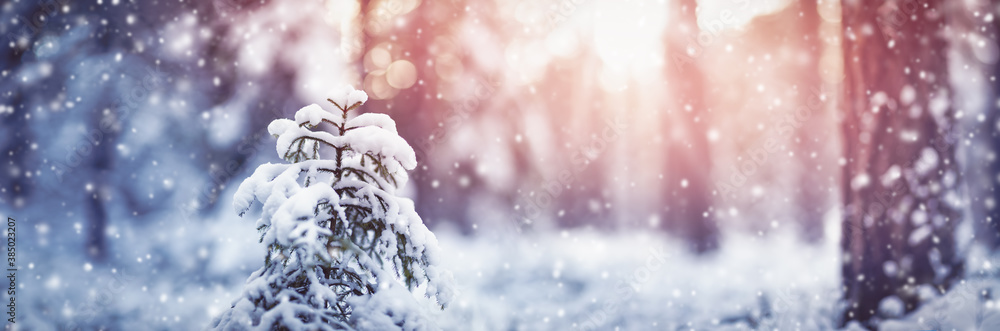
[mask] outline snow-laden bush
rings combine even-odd
[[[330,112],[315,104],[300,109],[293,119],[275,119],[267,128],[277,139],[277,152],[287,163],[262,165],[239,186],[234,199],[234,208],[242,216],[255,200],[264,203],[257,227],[268,250],[263,267],[250,276],[240,297],[228,311],[213,321],[212,328],[219,330],[260,329],[265,330],[401,329],[410,330],[436,329],[424,314],[424,305],[411,293],[420,289],[443,309],[452,295],[451,274],[438,268],[438,247],[435,237],[423,224],[411,200],[396,196],[395,191],[405,185],[408,179],[406,171],[416,167],[415,151],[397,134],[394,121],[385,114],[365,113],[348,120],[348,112],[362,106],[368,95],[349,86],[332,92],[328,100],[337,110]]]

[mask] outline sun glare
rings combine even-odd
[[[655,78],[659,70],[654,70],[664,63],[663,29],[666,23],[667,9],[664,1],[628,1],[624,2],[602,1],[596,4],[593,28],[593,46],[604,65],[601,75],[601,86],[606,90],[619,90],[625,87],[625,82],[629,77],[641,80]]]
[[[699,27],[704,31],[739,30],[741,29],[757,16],[770,14],[780,11],[790,4],[791,0],[699,0],[697,14]]]

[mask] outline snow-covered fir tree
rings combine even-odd
[[[276,119],[267,128],[277,139],[277,152],[287,163],[262,165],[240,185],[234,199],[234,208],[242,216],[256,199],[264,204],[257,227],[268,250],[263,267],[250,276],[239,299],[210,326],[217,330],[324,330],[347,329],[372,330],[423,330],[436,328],[426,316],[428,301],[421,302],[413,293],[423,293],[443,309],[453,295],[451,274],[438,268],[438,249],[436,239],[415,212],[412,200],[394,195],[408,180],[407,172],[417,166],[414,150],[397,134],[395,122],[385,114],[365,113],[349,119],[347,113],[360,107],[367,99],[367,94],[348,86],[331,92],[328,100],[335,109],[331,112],[314,103],[295,112],[294,120]]]

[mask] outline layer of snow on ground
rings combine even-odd
[[[447,233],[438,233],[448,268],[455,273],[460,293],[452,306],[438,317],[445,329],[482,330],[632,330],[651,329],[664,330],[695,329],[748,330],[752,329],[809,330],[831,329],[833,304],[838,297],[839,271],[836,240],[820,246],[803,245],[790,232],[761,237],[745,234],[728,236],[722,249],[709,257],[693,257],[674,240],[656,232],[611,234],[583,231],[572,231],[554,235],[531,234],[493,240],[465,238]]]
[[[692,256],[677,240],[658,231],[616,233],[579,230],[560,232],[466,237],[443,229],[435,230],[442,252],[443,267],[454,273],[459,291],[448,310],[430,309],[434,323],[447,330],[832,330],[833,308],[839,296],[839,241],[834,234],[819,245],[804,245],[792,231],[781,228],[764,236],[728,231],[718,252],[702,257]],[[52,245],[26,250],[25,261],[34,263],[22,273],[20,287],[29,295],[19,301],[19,320],[13,329],[28,330],[66,329],[76,323],[86,329],[203,329],[213,317],[225,311],[238,295],[246,277],[262,263],[263,252],[249,221],[224,213],[221,222],[185,225],[150,224],[150,229],[122,235],[123,245],[133,248],[102,267],[62,258],[52,262],[42,256],[67,253],[69,247]],[[967,280],[942,298],[933,298],[915,313],[880,325],[882,330],[1000,330],[999,307],[992,295],[999,287],[1000,259],[980,251],[970,253]],[[179,245],[177,239],[195,236],[198,242],[212,242],[211,246]],[[180,266],[159,256],[188,256]],[[837,233],[833,221],[827,233]]]

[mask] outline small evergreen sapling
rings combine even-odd
[[[409,330],[433,329],[411,291],[422,291],[443,309],[453,294],[450,274],[438,268],[437,241],[415,212],[412,200],[394,195],[408,180],[406,171],[416,167],[415,151],[397,134],[394,121],[385,114],[365,113],[348,120],[348,112],[362,106],[368,95],[349,86],[333,92],[328,101],[337,109],[331,113],[314,104],[299,109],[293,120],[277,119],[268,126],[269,133],[277,137],[277,152],[287,163],[262,165],[239,186],[234,199],[234,208],[242,216],[255,200],[263,202],[262,214],[256,225],[268,249],[264,266],[250,276],[240,297],[229,311],[213,321],[212,328],[219,330],[261,329],[266,330],[402,329]]]

